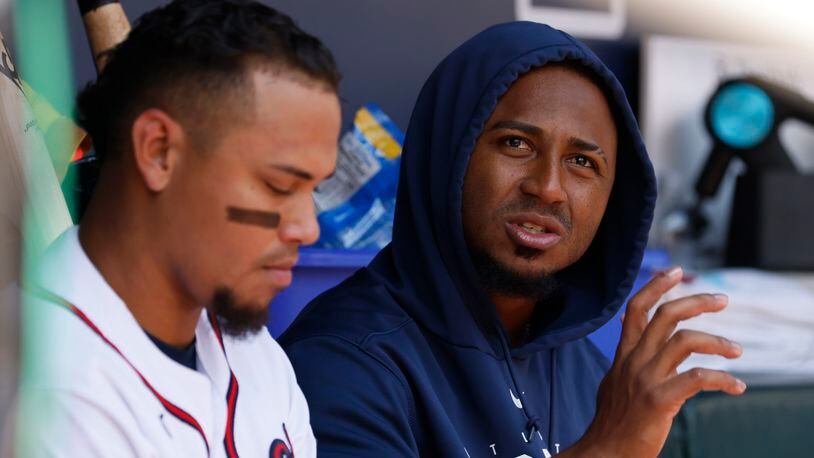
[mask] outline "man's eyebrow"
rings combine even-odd
[[[309,181],[314,179],[313,175],[307,172],[297,168],[289,165],[279,164],[270,164],[270,167],[288,173],[304,180],[308,180]]]
[[[606,155],[602,148],[595,144],[577,137],[571,137],[568,142],[574,147],[584,151],[591,151],[595,152],[600,155],[607,165],[608,161]]]
[[[542,129],[536,126],[522,122],[518,121],[506,120],[498,121],[489,128],[490,131],[495,130],[505,129],[516,130],[526,133],[530,135],[540,135],[544,132]]]

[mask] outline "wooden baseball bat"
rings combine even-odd
[[[92,53],[98,72],[102,71],[107,61],[108,57],[106,52],[122,42],[127,36],[131,29],[130,23],[120,3],[114,0],[78,0],[79,7]]]

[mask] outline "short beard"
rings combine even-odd
[[[506,266],[486,251],[470,248],[471,258],[482,285],[486,291],[513,297],[533,298],[539,302],[545,302],[557,294],[559,289],[558,283],[555,277],[546,273],[538,274],[524,274]],[[522,247],[518,247],[516,251],[517,256],[530,259],[539,254],[538,250]]]
[[[255,334],[266,326],[268,319],[268,306],[259,308],[250,304],[245,304],[237,303],[231,290],[222,286],[216,290],[209,308],[219,319],[219,323],[224,334],[240,339],[242,339]]]

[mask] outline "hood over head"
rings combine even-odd
[[[478,137],[501,96],[523,74],[551,63],[571,60],[596,75],[615,118],[618,134],[616,176],[607,209],[595,238],[581,259],[556,275],[565,302],[562,313],[529,342],[511,351],[516,356],[555,347],[589,334],[610,320],[621,307],[639,270],[650,227],[656,195],[655,177],[634,116],[621,86],[609,69],[585,46],[567,34],[536,22],[513,22],[490,27],[456,49],[435,69],[420,93],[407,130],[402,159],[392,242],[368,267],[381,280],[409,315],[436,336],[458,346],[476,348],[498,355],[507,335],[486,292],[481,287],[464,238],[462,219],[462,190],[468,163]]]

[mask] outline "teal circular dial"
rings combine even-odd
[[[771,98],[764,90],[754,84],[744,83],[734,83],[721,88],[714,97],[710,107],[710,122],[713,133],[719,140],[731,147],[743,149],[751,148],[762,142],[771,131],[774,121],[774,106]]]

